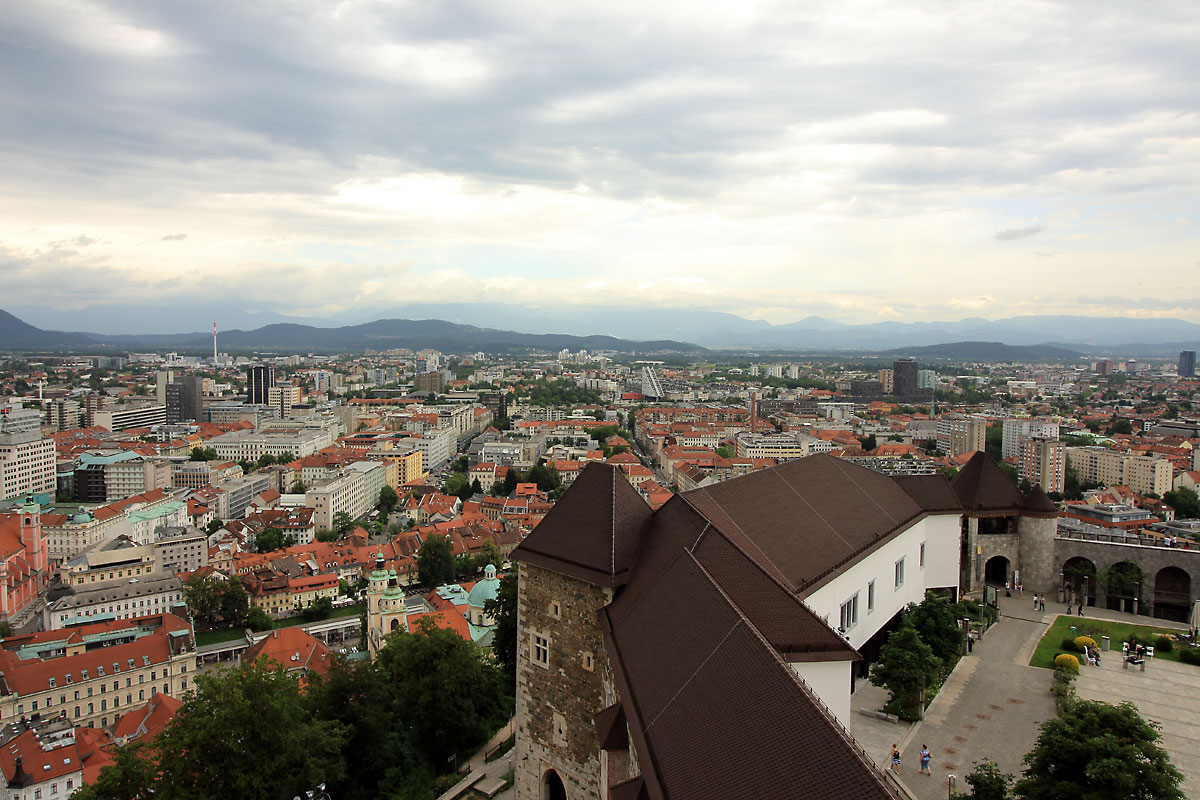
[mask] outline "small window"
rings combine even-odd
[[[71,673],[67,673],[66,676],[66,683],[70,685],[73,681],[73,677]]]
[[[904,565],[905,559],[902,558],[895,562],[894,569],[894,584],[897,589],[904,584]]]
[[[49,679],[49,687],[52,688],[56,688],[56,678],[52,677],[50,678]]]
[[[548,669],[549,665],[549,639],[538,634],[534,633],[532,637],[531,661],[536,665]]]
[[[592,652],[584,652],[582,655],[583,668],[590,672],[594,670],[594,658]]]
[[[920,545],[919,554],[919,566],[924,569],[925,563],[925,557],[926,545],[923,541]]]
[[[553,619],[561,619],[561,607],[558,601],[553,601],[550,603],[549,614]]]
[[[875,605],[875,581],[873,580],[868,583],[867,613],[871,613],[874,609]]]
[[[103,665],[99,665],[97,668],[97,672],[98,676],[104,676],[105,674]]]

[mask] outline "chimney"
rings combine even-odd
[[[272,631],[272,638],[277,639],[278,637],[278,632],[279,631],[276,630]]]

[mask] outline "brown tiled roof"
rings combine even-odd
[[[923,513],[922,508],[890,477],[821,453],[680,495],[730,539],[792,590],[802,592],[830,571],[900,530]]]
[[[931,513],[961,513],[962,506],[949,481],[941,474],[926,475],[893,476],[893,480],[925,511]]]
[[[651,509],[615,466],[599,463],[589,463],[565,494],[534,530],[513,552],[513,557],[603,586],[616,587],[624,584],[635,558],[640,539],[653,514]]]
[[[649,797],[700,800],[737,797],[842,798],[897,798],[881,775],[838,723],[732,602],[694,555],[683,550],[653,584],[637,595],[624,591],[600,613],[608,652]],[[682,625],[681,620],[694,620],[700,624]],[[715,731],[713,720],[723,721]]]
[[[1024,499],[1020,491],[1004,473],[992,458],[982,451],[977,451],[950,484],[967,513],[994,513],[1019,514]]]
[[[1022,506],[1022,514],[1026,516],[1057,517],[1059,513],[1057,505],[1049,497],[1040,485],[1035,485],[1031,491],[1025,497]]]

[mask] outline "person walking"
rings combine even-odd
[[[973,645],[975,640],[975,636],[973,631],[968,631],[967,643],[968,649],[968,653],[971,653],[973,650]]]
[[[920,766],[920,772],[927,775],[931,775],[930,763],[931,759],[931,753],[927,745],[923,744],[922,748],[919,752]]]
[[[890,768],[899,773],[901,766],[901,755],[896,744],[894,742],[891,752],[891,763]]]
[[[1039,598],[1038,610],[1042,612],[1046,611],[1045,596],[1043,593]]]
[[[1035,592],[1033,600],[1033,609],[1036,610],[1038,609],[1039,601],[1039,595]]]

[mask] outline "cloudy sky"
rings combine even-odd
[[[504,301],[536,309],[584,304],[715,309],[780,323],[814,314],[850,322],[1063,313],[1175,316],[1200,322],[1200,9],[1193,3],[902,3],[442,2],[112,2],[32,0],[6,4],[0,24],[0,304],[38,325],[54,313],[83,309],[76,329],[133,331],[130,307],[194,309],[224,303],[241,310],[326,319],[418,302]],[[123,309],[121,320],[98,317],[106,307]]]

